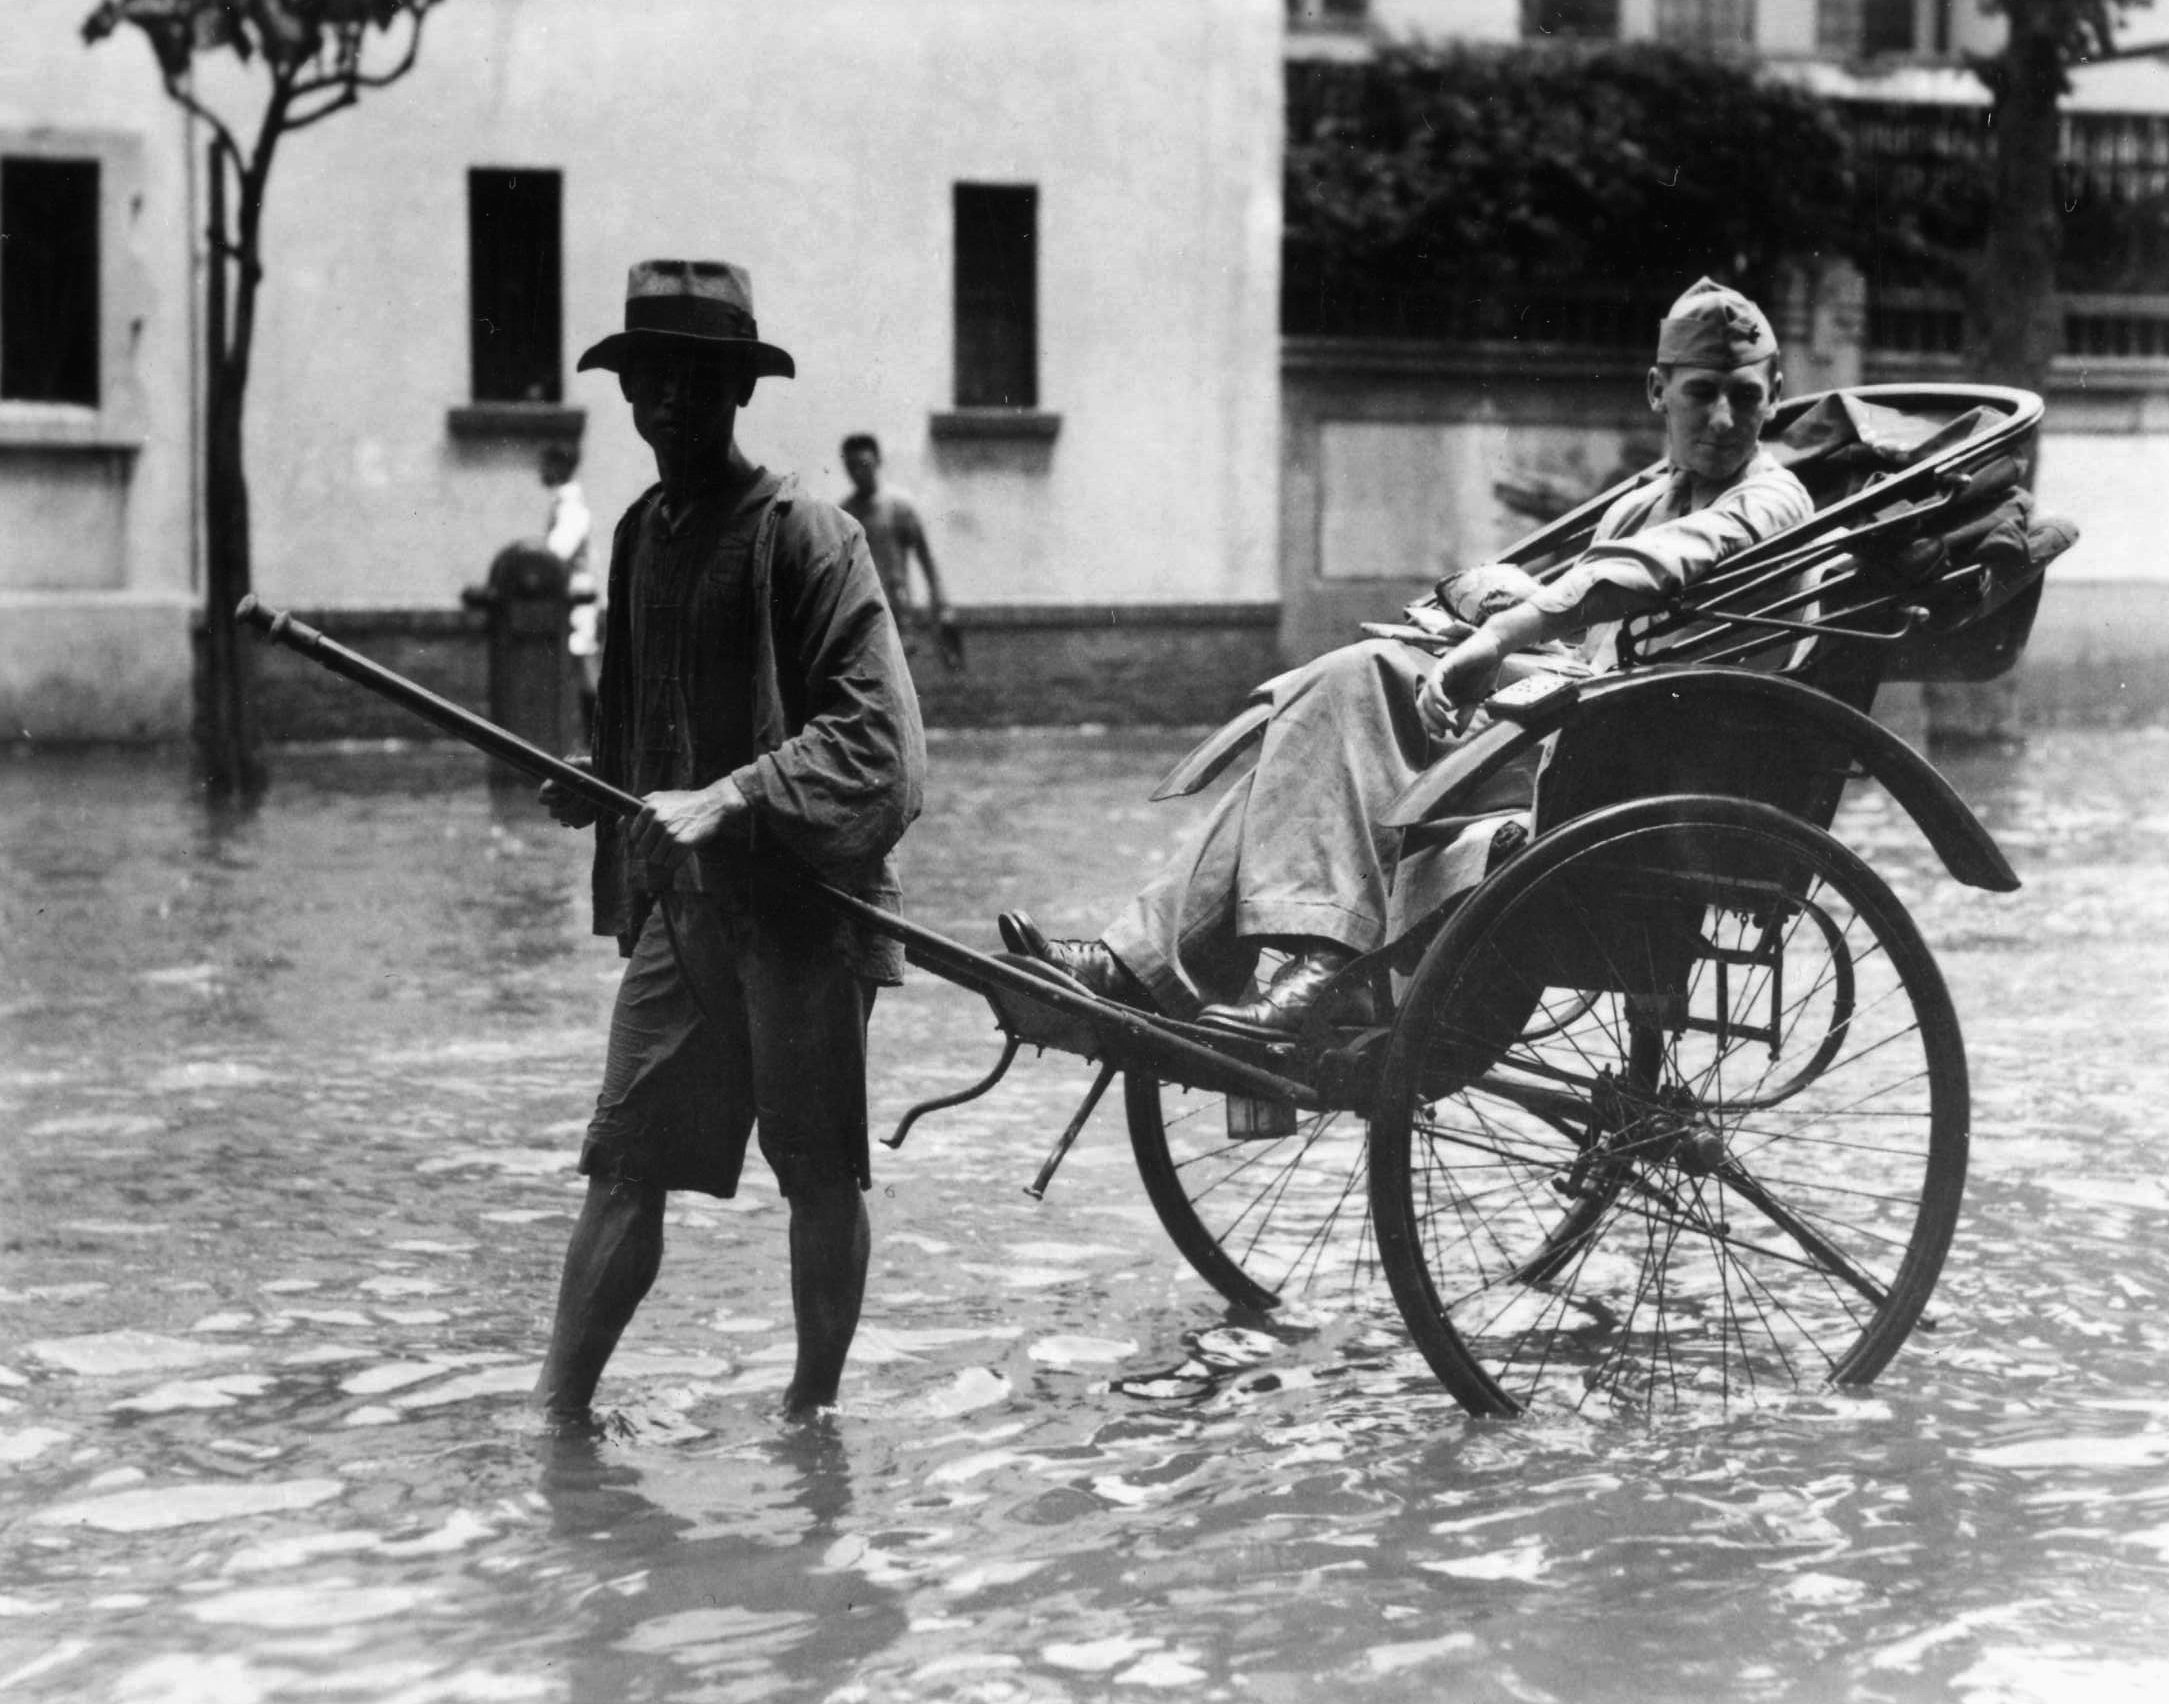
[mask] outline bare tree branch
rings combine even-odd
[[[281,137],[357,103],[362,89],[386,87],[416,64],[423,16],[440,0],[99,0],[82,24],[83,39],[93,45],[133,24],[152,48],[168,98],[208,127],[212,140],[206,300],[207,363],[204,414],[205,661],[197,731],[208,784],[215,795],[250,794],[262,788],[263,770],[248,683],[248,652],[234,644],[229,613],[251,586],[252,562],[244,416],[263,267],[263,219],[270,174]],[[225,51],[246,69],[260,63],[270,86],[249,147],[224,117],[196,96],[190,75],[196,56]],[[372,30],[392,46],[401,17],[409,23],[404,49],[383,73],[365,69]]]
[[[363,44],[358,28],[345,38],[351,41],[351,53],[343,43],[338,57],[339,69],[297,82],[293,91],[298,96],[313,94],[327,88],[338,87],[353,91],[386,87],[403,77],[416,65],[426,12],[417,10],[406,14],[409,26],[408,40],[403,53],[392,66],[381,72],[365,72],[360,68]]]
[[[303,109],[297,104],[287,115],[283,128],[288,131],[298,131],[316,123],[338,111],[358,104],[359,94],[351,84],[337,85],[339,91],[335,96],[311,108]],[[296,93],[311,92],[335,85],[320,82]]]
[[[240,155],[238,140],[222,116],[197,97],[189,85],[187,71],[172,72],[161,69],[161,77],[168,97],[212,131],[216,144],[238,160]]]

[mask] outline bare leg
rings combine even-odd
[[[665,1192],[650,1185],[591,1177],[586,1199],[568,1245],[549,1349],[532,1397],[536,1405],[554,1417],[577,1418],[586,1415],[601,1375],[621,1335],[655,1280],[662,1259]]]
[[[834,1402],[860,1315],[870,1254],[870,1225],[861,1193],[855,1181],[802,1192],[790,1199],[789,1242],[792,1296],[798,1343],[795,1373],[784,1400],[785,1415],[797,1419]]]

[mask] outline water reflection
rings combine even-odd
[[[177,770],[118,756],[0,767],[0,1691],[34,1700],[1091,1699],[1170,1692],[1265,1699],[2044,1698],[2155,1695],[2169,1654],[2157,1610],[2169,1570],[2169,1204],[2157,1148],[2169,956],[2156,738],[2065,736],[1955,769],[2028,881],[2009,897],[1958,889],[1905,820],[1868,794],[1843,819],[1933,939],[1965,1026],[1976,1104],[1972,1178],[1935,1318],[1873,1389],[1664,1424],[1469,1422],[1440,1394],[1382,1299],[1290,1321],[1228,1312],[1177,1260],[1143,1196],[1113,1107],[1097,1116],[1041,1205],[1020,1193],[1087,1078],[1074,1060],[1025,1060],[997,1092],[878,1154],[872,1305],[833,1430],[786,1434],[771,1416],[791,1355],[781,1206],[763,1182],[737,1203],[675,1202],[665,1275],[600,1393],[614,1428],[586,1443],[541,1438],[526,1418],[618,961],[585,933],[582,847],[455,753],[297,755],[260,812],[208,819]],[[995,735],[939,742],[937,796],[907,862],[920,917],[979,941],[993,902],[1031,903],[1057,932],[1088,930],[1178,832],[1142,795],[1180,742]],[[875,1027],[877,1120],[980,1074],[995,1044],[983,1007],[922,978],[884,999]]]
[[[890,1643],[903,1628],[904,1613],[890,1592],[827,1561],[854,1500],[847,1446],[831,1425],[792,1427],[751,1447],[686,1458],[674,1482],[650,1492],[649,1476],[598,1439],[553,1437],[538,1443],[538,1488],[553,1539],[580,1558],[586,1583],[571,1590],[562,1631],[564,1676],[574,1699],[670,1696],[687,1687],[704,1696],[783,1696],[809,1689],[837,1664],[853,1665]],[[668,1507],[655,1496],[683,1499]]]

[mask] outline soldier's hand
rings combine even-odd
[[[538,790],[538,800],[557,823],[572,828],[584,828],[598,821],[603,812],[583,796],[574,792],[555,780],[545,780]],[[592,773],[592,764],[586,757],[569,760],[584,772]]]
[[[1466,729],[1470,711],[1493,691],[1504,656],[1498,641],[1481,629],[1446,653],[1418,696],[1418,712],[1427,729],[1437,738],[1455,737]]]

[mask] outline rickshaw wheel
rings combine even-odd
[[[1963,1046],[1951,1000],[1920,933],[1883,880],[1823,830],[1758,801],[1683,795],[1614,805],[1545,834],[1484,883],[1434,940],[1411,980],[1385,1061],[1371,1134],[1370,1187],[1379,1254],[1405,1321],[1432,1369],[1472,1413],[1511,1414],[1534,1408],[1637,1412],[1753,1404],[1814,1384],[1865,1384],[1885,1366],[1920,1318],[1955,1229],[1966,1163],[1969,1096]]]
[[[1377,1285],[1378,1263],[1368,1221],[1365,1124],[1354,1112],[1309,1112],[1289,1105],[1241,1100],[1131,1071],[1125,1075],[1125,1102],[1132,1147],[1148,1197],[1165,1229],[1190,1265],[1230,1303],[1263,1311],[1298,1302],[1326,1307]]]

